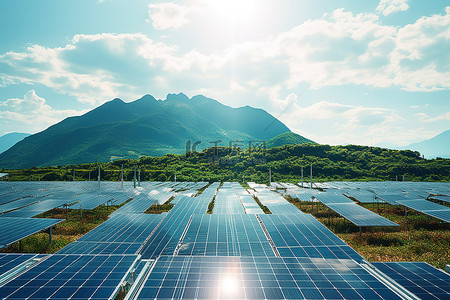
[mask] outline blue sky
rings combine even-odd
[[[199,0],[171,1],[82,0],[12,1],[0,0],[0,135],[11,132],[36,133],[69,116],[81,114],[116,97],[130,102],[148,93],[162,100],[169,93],[184,93],[191,97],[199,93],[234,107],[248,105],[265,109],[282,121],[293,131],[321,143],[376,145],[382,143],[404,145],[432,137],[450,128],[450,5],[449,1],[393,0],[354,1],[298,0]]]

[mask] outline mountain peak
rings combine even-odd
[[[183,102],[191,100],[183,93],[178,93],[180,94],[168,94],[166,98],[166,101],[183,101]]]

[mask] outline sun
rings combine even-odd
[[[215,15],[221,16],[223,19],[227,20],[231,23],[238,23],[242,25],[248,22],[252,22],[257,15],[258,7],[258,2],[255,0],[207,0],[207,4]]]

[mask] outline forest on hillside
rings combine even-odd
[[[355,145],[337,146],[310,144],[302,145],[289,145],[267,149],[257,148],[242,150],[238,148],[223,147],[209,148],[199,153],[187,153],[183,155],[168,154],[160,157],[142,157],[138,159],[119,159],[106,163],[99,164],[95,163],[75,165],[54,166],[16,170],[0,169],[0,173],[9,173],[9,180],[72,181],[75,173],[75,180],[97,180],[99,167],[101,175],[101,180],[118,181],[121,177],[121,167],[124,167],[124,180],[133,180],[135,165],[137,176],[143,181],[175,181],[175,174],[178,181],[250,181],[265,183],[269,180],[268,172],[270,167],[273,181],[299,182],[302,166],[304,170],[304,176],[309,179],[310,166],[313,166],[313,181],[337,181],[344,180],[367,181],[386,181],[400,179],[411,181],[450,181],[450,159],[437,158],[433,159],[424,159],[419,152],[406,150],[393,150],[376,147],[360,146]]]

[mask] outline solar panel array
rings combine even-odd
[[[372,264],[384,273],[407,289],[421,299],[450,299],[450,275],[424,262],[377,262]]]
[[[136,254],[146,240],[160,223],[164,216],[162,215],[134,214],[118,214],[100,225],[82,237],[77,241],[68,245],[59,251],[59,253],[70,254]]]
[[[212,257],[190,256],[161,256],[156,262],[152,270],[138,294],[137,299],[345,299],[402,299],[352,260],[309,258],[253,257]]]
[[[288,214],[297,213],[302,214],[302,212],[294,205],[288,202],[284,197],[277,193],[266,189],[257,189],[256,196],[262,204],[266,206],[270,210],[272,214]]]
[[[214,205],[213,214],[245,214],[244,208],[240,200],[230,182],[225,182],[218,192],[216,196]]]
[[[202,214],[206,213],[208,205],[211,200],[208,197],[182,198],[167,215],[161,223],[160,225],[144,246],[142,253],[142,257],[146,259],[153,259],[161,255],[171,255],[173,254],[184,231],[190,220],[192,214]]]
[[[353,259],[359,262],[364,258],[360,255],[311,215],[303,214],[290,214],[288,215],[261,215],[259,216],[263,223],[280,256],[287,257],[331,258]]]
[[[236,215],[214,214],[212,215],[193,215],[192,219],[181,243],[178,255],[197,255],[220,256],[274,256],[274,253],[255,215],[248,215],[238,214]]]
[[[91,298],[98,299],[109,299],[117,293],[120,285],[124,281],[125,277],[137,260],[137,256],[126,256],[114,255],[110,256],[102,255],[65,255],[55,254],[43,258],[41,262],[26,271],[4,285],[0,287],[0,294],[3,299],[87,299]]]
[[[0,296],[9,299],[109,299],[115,296],[125,281],[133,282],[128,299],[217,299],[240,298],[268,299],[399,299],[404,291],[391,289],[396,283],[385,284],[380,280],[382,273],[376,269],[370,269],[368,264],[360,255],[313,217],[303,213],[281,195],[299,195],[307,201],[313,196],[334,195],[323,201],[330,205],[361,207],[340,193],[368,187],[344,183],[324,183],[324,188],[341,189],[338,196],[331,192],[320,193],[314,190],[299,188],[292,184],[276,183],[270,188],[279,187],[278,193],[262,185],[251,184],[251,194],[238,183],[225,183],[218,191],[219,183],[213,183],[196,196],[198,189],[205,187],[206,183],[162,182],[142,182],[139,188],[118,190],[118,185],[102,182],[102,188],[94,192],[92,184],[56,184],[57,188],[45,183],[38,183],[39,189],[33,195],[45,196],[41,202],[63,200],[75,207],[84,203],[91,208],[109,198],[113,204],[133,199],[118,210],[105,222],[75,242],[68,245],[56,254],[38,257],[39,262],[12,277],[4,279],[0,276]],[[179,195],[171,202],[176,205],[168,212],[160,215],[142,214],[152,204],[165,202],[175,194]],[[27,257],[4,259],[0,254],[0,271],[27,262]],[[0,195],[15,193],[19,186],[33,192],[33,185],[15,185],[12,193],[11,186],[0,183]],[[422,193],[413,185],[406,185],[400,193],[406,197],[416,196]],[[254,194],[273,214],[264,214],[254,200]],[[429,193],[445,195],[445,186],[437,185]],[[205,214],[215,195],[217,200],[212,214]],[[374,185],[379,193],[390,191],[384,185]],[[417,283],[420,288],[426,283]],[[37,257],[31,256],[34,263]]]

